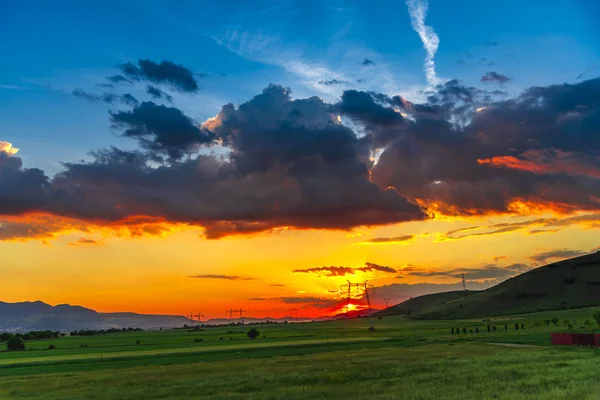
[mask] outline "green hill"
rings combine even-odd
[[[375,314],[379,316],[404,314],[409,315],[414,313],[421,312],[432,307],[436,307],[451,301],[463,299],[466,297],[479,293],[479,291],[452,291],[446,292],[436,293],[415,297],[394,306],[389,307]]]
[[[549,310],[568,309],[600,305],[600,252],[591,254],[543,266],[519,275],[486,290],[475,292],[450,292],[421,296],[382,311],[382,315],[410,313],[411,318],[428,319],[447,319],[498,316]]]

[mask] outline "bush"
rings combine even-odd
[[[220,341],[224,340],[224,337],[220,337],[219,339]]]
[[[203,338],[195,338],[194,341],[195,343],[202,342],[203,342]]]
[[[56,346],[54,345],[49,345],[48,349],[50,350],[55,349],[56,349]]]
[[[7,341],[7,349],[10,351],[16,351],[25,350],[25,344],[24,340],[20,337],[15,335],[12,335]]]
[[[247,336],[251,339],[254,339],[260,335],[260,332],[255,329],[257,328],[252,328],[247,332]]]
[[[372,332],[376,331],[375,327],[372,326],[368,328],[368,331]]]
[[[140,340],[136,340],[136,345],[138,345],[142,342]]]

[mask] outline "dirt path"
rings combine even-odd
[[[540,347],[542,346],[530,345],[525,344],[505,343],[497,343],[485,342],[488,344],[492,345],[508,347],[519,348],[531,348]]]

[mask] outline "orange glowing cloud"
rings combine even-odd
[[[582,163],[582,155],[576,154],[555,149],[542,151],[536,150],[529,150],[522,154],[520,158],[513,156],[500,156],[484,159],[478,159],[477,162],[481,165],[489,165],[532,172],[540,174],[557,173],[563,173],[573,175],[587,175],[596,177],[600,177],[600,169],[595,166]]]

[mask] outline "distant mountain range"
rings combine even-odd
[[[184,316],[141,314],[125,312],[115,313],[100,313],[94,310],[78,306],[64,304],[53,306],[40,301],[11,303],[0,302],[0,331],[21,332],[36,330],[68,331],[85,329],[134,328],[151,329],[183,327],[185,325],[197,325],[198,321],[193,321]],[[331,317],[307,318],[296,318],[292,319],[288,317],[279,318],[265,317],[260,318],[244,317],[245,323],[283,322],[287,321],[304,322],[316,320],[320,321],[333,319]],[[229,323],[229,319],[225,318],[209,319],[205,324],[214,325],[223,325]],[[237,319],[232,319],[232,324],[240,321]]]
[[[507,280],[489,289],[480,291],[455,291],[419,296],[381,311],[375,315],[390,315],[399,314],[408,315],[412,318],[429,319],[447,319],[498,316],[549,310],[557,310],[596,306],[600,305],[600,251],[591,254],[562,261],[531,270]]]
[[[0,302],[0,331],[21,332],[35,330],[67,331],[85,329],[131,328],[151,329],[180,327],[186,324],[190,324],[190,320],[183,316],[138,314],[134,313],[100,313],[87,308],[65,304],[54,306],[49,305],[40,301],[30,302],[8,303]]]

